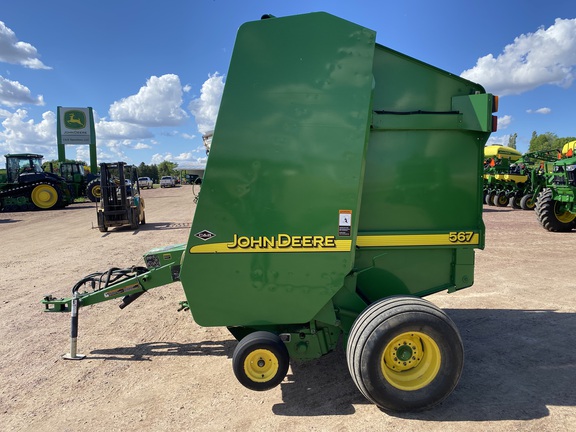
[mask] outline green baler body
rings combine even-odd
[[[186,249],[182,256],[181,281],[195,321],[201,325],[256,328],[305,324],[316,320],[348,330],[352,318],[374,300],[397,294],[422,296],[443,290],[451,291],[473,285],[474,248],[483,248],[482,195],[483,148],[492,129],[492,97],[479,85],[374,43],[376,32],[322,12],[246,23],[239,30],[227,78],[199,200]]]

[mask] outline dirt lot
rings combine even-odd
[[[69,350],[69,314],[43,313],[40,299],[47,293],[67,297],[73,284],[87,273],[112,267],[143,265],[142,254],[152,248],[186,241],[194,210],[191,187],[145,190],[147,225],[136,231],[114,229],[105,235],[94,229],[95,213],[93,203],[75,204],[61,211],[14,213],[0,213],[1,246],[0,293],[0,318],[2,341],[0,348],[0,429],[4,431],[218,431],[222,430],[343,431],[378,430],[413,431],[572,431],[576,422],[576,282],[573,263],[576,233],[552,234],[541,229],[533,212],[485,207],[484,219],[487,227],[486,249],[477,253],[475,286],[454,294],[440,293],[427,298],[446,310],[461,330],[466,352],[465,370],[457,389],[444,403],[432,410],[420,414],[394,415],[384,413],[366,401],[352,383],[341,349],[313,362],[293,364],[282,385],[265,393],[248,392],[234,379],[230,360],[236,343],[226,329],[198,327],[188,312],[177,312],[178,301],[185,298],[179,283],[151,291],[122,311],[112,301],[80,309],[79,352],[88,356],[83,361],[66,361],[60,357]]]

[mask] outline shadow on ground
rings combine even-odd
[[[155,342],[139,344],[132,347],[124,347],[94,350],[90,352],[90,359],[118,360],[137,361],[152,361],[153,357],[168,356],[224,356],[231,358],[234,349],[237,343],[234,339],[225,341],[206,341],[182,344],[173,342]]]
[[[576,406],[576,393],[573,386],[576,381],[576,350],[571,342],[576,330],[576,313],[559,313],[547,310],[516,310],[448,309],[447,312],[460,329],[465,349],[465,364],[463,374],[455,391],[439,406],[425,412],[408,414],[386,413],[401,418],[440,422],[475,421],[528,420],[546,417],[550,414],[547,406]],[[356,388],[348,372],[343,347],[317,360],[291,363],[291,371],[281,385],[283,403],[274,405],[271,410],[277,415],[299,416],[351,415],[355,413],[354,405],[369,403]],[[237,341],[227,340],[183,344],[173,343],[152,343],[113,349],[91,351],[91,359],[150,361],[156,356],[181,355],[224,356],[230,359]]]
[[[446,310],[460,330],[465,348],[465,365],[462,377],[455,391],[443,403],[429,411],[411,414],[388,414],[403,418],[430,421],[475,421],[528,420],[546,417],[550,414],[547,406],[576,406],[576,393],[573,386],[576,381],[576,350],[570,341],[576,332],[576,314],[547,311],[503,310],[473,310]],[[349,374],[343,350],[337,351],[314,361],[292,365],[292,374],[282,385],[283,403],[273,406],[273,413],[280,415],[294,416],[347,415],[355,413],[354,404],[368,403],[356,388]]]

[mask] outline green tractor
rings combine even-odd
[[[535,207],[537,217],[542,226],[547,230],[553,232],[566,232],[571,230],[576,227],[576,156],[573,155],[576,144],[575,140],[564,145],[561,153],[564,157],[553,163],[553,172],[547,177],[547,181],[544,189],[539,193]]]
[[[515,175],[526,176],[527,180],[519,186],[510,198],[510,204],[514,209],[534,210],[538,195],[546,185],[549,174],[552,170],[553,163],[558,160],[558,156],[559,150],[553,149],[549,150],[537,151],[523,154],[510,168],[510,174]]]
[[[60,175],[65,178],[68,183],[72,185],[75,197],[88,197],[93,202],[97,201],[100,197],[99,177],[96,175],[86,171],[84,164],[77,162],[60,162]],[[99,184],[97,188],[95,187],[96,183]]]
[[[66,207],[74,200],[70,189],[64,178],[55,174],[44,172],[42,168],[42,155],[26,153],[27,154],[11,154],[5,155],[6,161],[6,175],[0,175],[0,210],[5,211],[43,210]]]
[[[55,168],[53,163],[47,163],[44,170],[62,176],[70,186],[73,193],[74,198],[86,197],[95,203],[100,197],[100,180],[98,176],[88,172],[85,164],[78,162],[71,162],[67,161],[58,163],[58,168]]]

